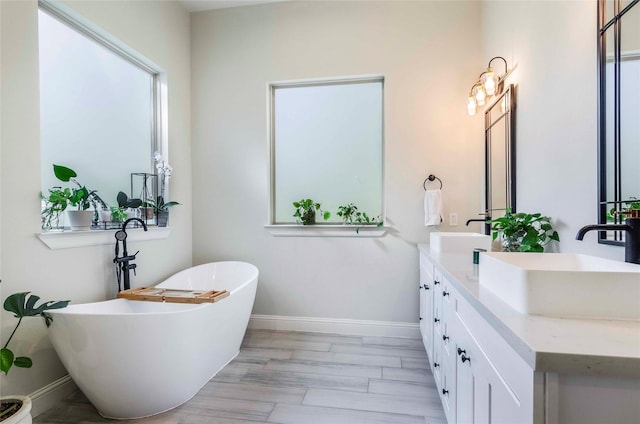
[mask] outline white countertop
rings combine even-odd
[[[418,245],[419,250],[434,262],[440,271],[512,347],[535,371],[617,377],[640,378],[640,321],[563,318],[523,314],[516,311],[490,292],[479,285],[478,278],[478,265],[472,264],[472,254],[461,254],[431,253],[428,245]]]

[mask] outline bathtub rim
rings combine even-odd
[[[117,298],[91,302],[87,302],[74,304],[72,303],[64,308],[47,311],[48,314],[55,315],[73,315],[96,316],[139,316],[163,314],[177,314],[194,311],[207,307],[213,304],[208,302],[199,304],[193,303],[171,303],[180,306],[175,310],[167,311],[127,312],[115,310],[109,311],[77,311],[76,309],[81,309],[89,308],[93,305],[103,305],[113,303],[145,302],[151,304],[163,304],[166,302],[145,301]],[[215,261],[194,266],[182,270],[175,273],[154,285],[148,287],[154,287],[164,283],[168,280],[183,273],[187,273],[192,270],[218,264],[240,264],[247,267],[250,271],[250,277],[234,289],[229,291],[229,298],[236,292],[257,281],[259,276],[259,271],[257,267],[251,263],[242,261]],[[217,302],[226,301],[225,297]]]

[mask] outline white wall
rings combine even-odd
[[[261,272],[254,314],[373,320],[417,323],[418,314],[418,255],[415,243],[428,241],[428,231],[422,224],[422,181],[432,172],[444,181],[445,213],[457,212],[461,223],[480,212],[483,168],[483,123],[466,116],[465,97],[480,68],[479,2],[287,2],[274,4],[192,13],[192,107],[194,214],[194,263],[225,259],[247,260],[257,265]],[[263,227],[268,221],[267,82],[276,81],[367,74],[385,74],[386,221],[395,228],[384,239],[272,237]]]
[[[504,56],[515,71],[509,81],[518,85],[517,114],[517,206],[520,211],[529,212],[539,211],[551,217],[560,234],[559,251],[586,253],[620,260],[624,260],[624,248],[598,245],[596,232],[588,233],[583,242],[575,241],[575,235],[581,226],[597,223],[597,41],[596,0],[575,1],[520,1],[514,2],[490,1],[482,3],[483,61],[497,55]]]
[[[61,250],[50,250],[34,236],[40,231],[39,200],[40,183],[37,1],[1,1],[1,108],[1,223],[2,303],[9,294],[20,291],[32,291],[45,300],[71,299],[75,303],[114,298],[116,285],[113,263],[113,245]],[[162,67],[167,72],[170,160],[175,172],[171,182],[172,197],[184,204],[171,210],[171,224],[175,227],[168,240],[130,243],[130,250],[141,250],[137,260],[139,274],[132,278],[132,286],[153,284],[176,271],[191,265],[191,231],[190,66],[189,15],[178,3],[161,1],[135,2],[67,2],[68,6]],[[2,376],[2,393],[27,394],[48,384],[66,374],[46,335],[44,325],[40,319],[25,320],[12,344],[14,351],[33,357],[34,365],[30,370],[12,368],[8,376]],[[6,341],[16,321],[2,310],[2,342]]]

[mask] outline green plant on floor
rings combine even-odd
[[[311,199],[301,199],[300,201],[294,202],[293,201],[293,205],[296,209],[293,215],[296,219],[297,222],[303,225],[312,225],[316,223],[316,211],[319,211],[322,215],[325,221],[329,219],[331,215],[329,211],[322,211],[320,203],[315,202]]]
[[[7,341],[0,351],[0,372],[7,374],[10,369],[13,365],[24,368],[30,368],[32,365],[32,361],[29,357],[23,356],[16,357],[13,351],[8,347],[11,341],[21,323],[23,318],[41,316],[44,320],[46,326],[49,327],[53,319],[50,315],[46,313],[47,310],[58,309],[66,307],[70,301],[49,301],[41,303],[37,308],[36,305],[40,298],[35,295],[30,295],[30,292],[18,292],[7,297],[4,303],[4,309],[9,312],[13,313],[15,318],[19,319]]]
[[[504,216],[490,221],[493,230],[492,237],[494,241],[501,234],[503,241],[503,251],[514,252],[512,251],[529,252],[543,252],[546,245],[553,240],[559,241],[559,235],[553,228],[550,222],[550,218],[539,213],[530,214],[528,213],[518,213],[512,214],[509,209]]]

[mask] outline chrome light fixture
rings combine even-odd
[[[492,96],[500,94],[503,88],[503,82],[510,72],[508,69],[507,61],[503,57],[497,56],[490,60],[486,70],[480,74],[479,78],[473,85],[470,91],[467,101],[467,110],[469,115],[474,115],[477,110],[477,106],[481,106],[485,104],[486,100]],[[503,75],[497,75],[491,66],[492,62],[497,59],[501,59],[504,63],[505,70]]]

